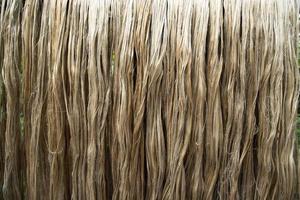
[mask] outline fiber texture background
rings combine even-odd
[[[30,200],[99,199],[130,200],[153,199],[250,199],[265,199],[294,200],[300,198],[300,163],[295,128],[299,87],[299,77],[297,64],[298,6],[295,0],[104,0],[1,0],[0,8],[0,199],[11,200],[26,199]]]

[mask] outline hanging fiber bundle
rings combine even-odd
[[[299,146],[296,133],[296,125],[299,79],[297,58],[298,30],[298,6],[296,0],[189,0],[1,0],[0,6],[0,199],[11,200],[26,199],[30,200],[97,199],[128,199],[132,200],[153,199],[279,199],[294,200],[300,198],[300,162]]]

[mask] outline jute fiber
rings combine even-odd
[[[70,199],[105,200],[154,200],[158,199],[171,200],[239,200],[300,200],[300,156],[296,133],[296,122],[299,87],[299,76],[297,63],[298,7],[297,0],[0,0],[0,200],[66,200]]]

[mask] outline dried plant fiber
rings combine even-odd
[[[154,200],[158,199],[225,200],[300,200],[300,156],[296,133],[296,122],[299,85],[299,75],[297,63],[298,7],[297,0],[94,0],[1,0],[0,7],[0,200],[66,200],[70,199],[93,200]]]

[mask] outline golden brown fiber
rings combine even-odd
[[[274,199],[294,200],[300,198],[300,158],[295,131],[299,85],[297,58],[298,0],[80,0],[1,0],[0,7],[0,199],[56,200],[73,199],[104,200],[108,199],[121,200],[189,199],[196,200]]]

